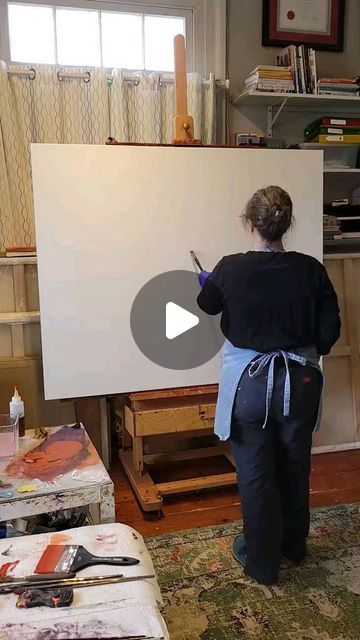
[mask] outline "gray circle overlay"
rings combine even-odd
[[[177,270],[162,273],[149,281],[143,286],[136,296],[131,309],[130,322],[133,338],[139,349],[150,361],[165,368],[177,370],[191,369],[203,365],[214,357],[221,348],[225,340],[220,328],[220,316],[209,316],[202,311],[197,304],[197,298],[200,292],[200,287],[197,274],[191,271]],[[199,317],[199,324],[171,340],[166,337],[166,306],[170,301]]]

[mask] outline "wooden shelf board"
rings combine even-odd
[[[326,150],[330,148],[344,149],[348,149],[349,147],[353,147],[358,148],[360,145],[355,143],[326,143],[306,142],[302,142],[298,144],[300,149],[322,150]]]
[[[326,107],[336,108],[337,107],[342,108],[346,107],[358,110],[360,105],[360,97],[334,96],[329,96],[309,94],[283,93],[246,91],[237,95],[232,98],[232,104],[236,105],[240,104],[244,106],[272,106],[277,105],[287,99],[286,107],[290,106],[297,107],[307,107],[315,110],[317,109],[322,110]]]
[[[324,256],[324,260],[332,260],[353,259],[359,259],[360,257],[360,252],[358,253],[351,252],[347,253],[335,252],[331,253],[327,253],[325,252],[323,258]]]
[[[338,168],[330,168],[324,167],[324,173],[360,173],[360,168],[342,168],[344,169]]]
[[[40,322],[40,311],[30,311],[18,312],[14,311],[12,312],[4,312],[0,313],[0,324],[26,324]]]
[[[37,264],[37,257],[35,256],[32,256],[28,257],[0,257],[0,266],[11,266],[16,265]]]

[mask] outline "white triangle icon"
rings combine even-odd
[[[182,307],[172,302],[168,302],[166,305],[166,338],[171,340],[184,333],[199,324],[199,318]]]

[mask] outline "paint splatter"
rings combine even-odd
[[[105,542],[108,544],[116,544],[117,540],[117,538],[115,534],[99,534],[96,539],[99,542]]]
[[[0,555],[7,556],[11,550],[13,545],[11,544],[7,549],[0,553],[2,554]]]
[[[17,491],[21,493],[30,492],[36,491],[37,487],[37,485],[35,484],[25,484],[17,487]]]
[[[19,560],[17,560],[17,561],[5,563],[0,568],[0,578],[3,578],[7,576],[9,572],[12,572],[16,567],[19,563]]]
[[[64,533],[55,533],[57,534],[53,534],[50,538],[50,544],[61,545],[71,542],[72,538],[68,535]]]

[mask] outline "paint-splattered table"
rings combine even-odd
[[[0,522],[78,507],[88,506],[94,523],[110,523],[115,521],[114,486],[82,424],[77,424],[25,432],[26,436],[20,439],[19,455],[14,458],[0,461]]]
[[[74,600],[70,607],[53,609],[45,607],[38,607],[31,609],[16,609],[17,596],[13,594],[0,596],[0,640],[68,640],[96,638],[101,639],[119,639],[139,636],[145,640],[169,640],[167,629],[159,609],[162,600],[156,578],[126,583],[89,587],[74,590]],[[121,572],[126,576],[154,575],[154,568],[150,555],[140,534],[128,526],[120,524],[107,524],[67,530],[61,534],[43,534],[11,539],[12,547],[8,553],[9,540],[0,541],[0,557],[11,563],[13,567],[8,573],[8,577],[21,577],[33,573],[37,563],[47,545],[52,542],[60,543],[52,538],[62,535],[62,544],[77,544],[82,545],[95,555],[107,556],[122,555],[134,557],[141,561],[137,566],[121,567]],[[119,573],[119,567],[98,565],[84,569],[79,573],[79,577]],[[1,555],[5,551],[7,556]]]

